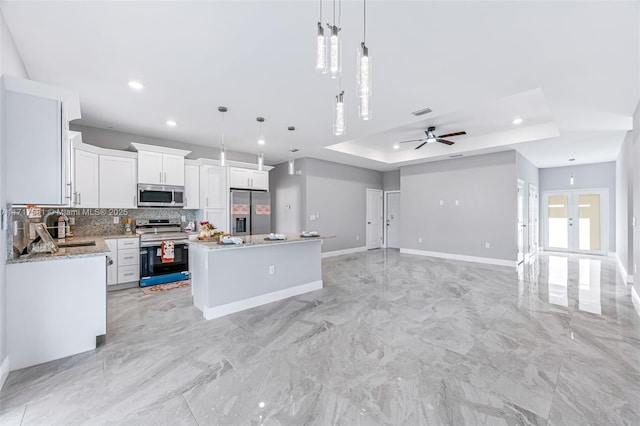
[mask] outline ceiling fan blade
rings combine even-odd
[[[415,142],[427,140],[424,138],[419,138],[421,139],[405,140],[407,141],[396,142],[398,143],[402,143]]]
[[[437,142],[443,143],[449,145],[453,145],[454,143],[454,142],[442,139],[438,138],[440,139],[437,139]]]
[[[446,134],[438,136],[438,138],[442,138],[455,136],[466,135],[466,132],[464,131],[460,131],[462,132],[458,132]]]
[[[415,150],[419,149],[420,148],[426,144],[428,143],[425,141],[424,142],[420,144],[420,145],[415,148]]]

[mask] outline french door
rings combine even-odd
[[[543,197],[544,223],[544,250],[587,253],[596,254],[607,254],[609,242],[608,229],[608,190],[604,189],[590,190],[560,191],[546,192]]]

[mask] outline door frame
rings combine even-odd
[[[388,227],[386,226],[386,222],[388,215],[388,195],[395,193],[400,194],[401,190],[388,190],[383,192],[383,201],[384,199],[383,208],[383,247],[388,249]]]
[[[382,189],[370,188],[366,188],[365,195],[365,246],[367,250],[383,247],[384,239],[384,192]],[[369,208],[368,198],[370,192],[380,194],[380,212],[382,216],[380,219],[380,225],[382,229],[379,230],[379,234],[382,238],[379,247],[369,247],[369,232],[370,226],[367,222],[370,215]]]
[[[524,180],[517,178],[516,197],[516,264],[519,265],[524,262],[527,256],[527,253],[525,241],[525,236],[529,229],[525,230],[526,226],[524,204],[525,188],[525,184]],[[520,242],[522,242],[522,247],[520,247]],[[518,256],[521,252],[521,257]],[[521,234],[522,238],[519,238]]]
[[[610,246],[609,223],[610,218],[609,215],[610,208],[609,201],[609,188],[588,188],[586,189],[552,190],[543,192],[541,201],[542,211],[542,225],[540,228],[542,231],[543,247],[545,251],[550,251],[572,253],[577,253],[599,255],[608,255]],[[569,248],[565,249],[556,248],[550,249],[548,239],[549,239],[548,230],[548,195],[569,194],[569,214],[571,215],[574,208],[573,201],[573,197],[582,193],[587,194],[592,194],[596,193],[601,195],[601,244],[601,250],[581,250],[577,248],[573,249],[571,247],[572,243],[578,243],[578,241],[571,242],[572,236],[570,231],[569,235]]]
[[[537,186],[530,183],[528,186],[528,216],[527,220],[528,224],[528,251],[524,259],[527,260],[527,256],[530,257],[538,254],[540,247],[540,194]],[[532,204],[531,194],[535,192],[536,198]],[[532,235],[535,236],[535,244],[532,244]],[[532,212],[534,213],[532,218]]]

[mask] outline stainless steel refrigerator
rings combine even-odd
[[[231,200],[230,204],[231,210],[231,220],[230,222],[232,235],[237,236],[250,235],[269,234],[271,231],[271,222],[270,218],[271,214],[270,197],[270,193],[263,191],[235,190],[231,190],[230,194]]]

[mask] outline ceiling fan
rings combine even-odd
[[[425,138],[416,139],[404,141],[398,143],[422,142],[415,148],[416,150],[422,147],[427,143],[438,142],[448,145],[452,145],[455,143],[443,138],[463,135],[467,135],[465,131],[463,131],[441,135],[435,135],[435,127],[431,126],[433,127],[429,127],[425,133],[427,137]]]

